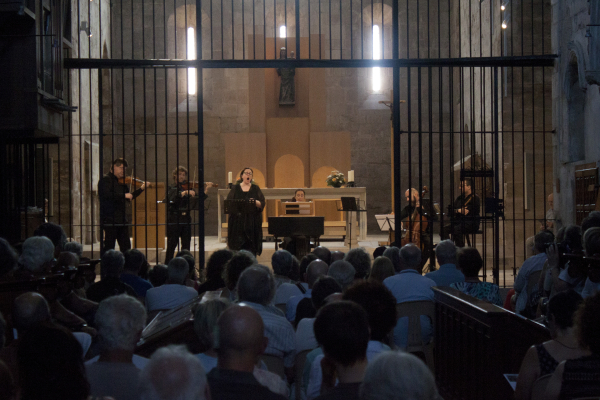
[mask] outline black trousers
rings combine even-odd
[[[454,222],[453,224],[448,224],[442,227],[440,234],[442,240],[449,239],[450,234],[452,234],[453,241],[457,247],[465,247],[465,235],[477,232],[479,228],[479,224],[471,221],[459,221]]]
[[[131,248],[131,242],[129,234],[129,226],[123,226],[117,225],[115,226],[111,223],[105,223],[103,227],[104,235],[104,245],[102,249],[101,254],[103,254],[107,251],[115,248],[115,242],[118,242],[121,252],[123,253]]]
[[[167,246],[165,262],[166,265],[173,257],[175,250],[179,244],[179,240],[181,237],[181,250],[190,249],[191,237],[191,219],[190,215],[186,215],[168,214],[167,237]]]

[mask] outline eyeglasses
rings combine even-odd
[[[247,175],[251,176],[254,174],[251,172],[244,172],[243,175]]]

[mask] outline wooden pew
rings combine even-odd
[[[491,400],[510,399],[514,397],[513,391],[504,377],[504,373],[518,373],[523,358],[529,346],[551,339],[547,328],[541,324],[523,318],[507,310],[469,296],[449,287],[433,287],[436,306],[435,341],[435,369],[436,380],[440,394],[446,400],[456,399]]]

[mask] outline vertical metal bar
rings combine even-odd
[[[214,43],[213,18],[214,20],[213,11],[213,1],[215,0],[209,0],[210,4],[210,59],[213,60],[214,58]],[[197,57],[201,59],[203,55],[197,55]],[[197,24],[196,27],[198,28]],[[197,5],[198,7],[198,2]]]
[[[354,0],[350,0],[350,20],[349,18],[350,24],[350,59],[353,59],[353,4]]]
[[[256,29],[255,10],[255,0],[252,0],[252,11],[253,15],[252,19],[253,39],[253,59],[256,59]]]
[[[225,59],[224,58],[224,17],[223,4],[223,0],[221,0],[221,10],[220,8],[221,14],[221,60]]]
[[[231,60],[235,59],[235,30],[234,11],[234,0],[231,0],[231,23],[232,29],[231,27],[232,35],[231,41],[232,47],[232,55]]]
[[[340,59],[343,59],[343,42],[342,27],[343,23],[342,14],[342,2],[343,1],[339,0],[339,13],[340,25],[339,29],[340,37]]]
[[[301,59],[300,54],[300,48],[301,50],[300,42],[301,38],[300,19],[300,0],[295,0],[295,9],[296,39],[296,58],[297,60]]]
[[[245,19],[245,7],[244,0],[242,0],[242,47],[243,51],[242,55],[242,59],[246,60],[245,45]]]
[[[273,18],[274,16],[274,23],[273,27],[274,31],[274,59],[277,59],[277,22],[276,5],[276,1],[278,0],[273,0],[274,13]]]
[[[311,9],[310,5],[312,0],[307,0],[308,6],[308,59],[312,59],[312,50],[311,31]]]
[[[288,47],[288,33],[287,14],[287,0],[283,0],[284,2],[284,24],[286,31],[286,35],[284,39],[285,46],[286,50],[286,56],[287,58],[289,54]]]
[[[332,11],[331,4],[331,0],[329,0],[329,11],[328,15],[329,21],[329,60],[333,59],[332,58],[332,16],[331,18]]]
[[[205,182],[204,171],[204,142],[203,119],[203,64],[201,60],[198,60],[196,69],[197,75],[196,85],[197,101],[197,115],[198,137],[198,182]],[[198,214],[198,230],[199,242],[198,265],[202,267],[205,263],[205,223],[203,207],[202,209]],[[197,31],[197,38],[196,42],[197,50],[197,54],[201,54],[202,50],[201,31],[202,24],[201,15],[198,11],[200,7],[196,7],[196,26],[200,27]],[[201,0],[196,0],[197,4],[199,4]]]
[[[393,146],[394,162],[394,210],[399,215],[401,208],[402,195],[400,190],[400,67],[397,61],[399,57],[399,25],[398,16],[399,12],[398,5],[398,0],[392,0],[393,35],[392,39],[393,49],[392,48],[394,62],[393,73],[393,93],[392,112],[393,134],[394,148]],[[410,111],[408,115],[410,119]]]
[[[321,24],[321,0],[318,0],[319,7],[318,11],[319,21],[319,59],[322,59],[322,47]]]
[[[360,34],[361,50],[361,59],[364,59],[364,30],[363,23],[364,25],[363,16],[363,0],[359,0],[361,1],[361,7],[360,24],[360,28],[361,36]]]
[[[494,190],[496,199],[500,199],[499,165],[498,158],[497,156],[499,151],[499,134],[498,111],[499,111],[498,104],[498,67],[494,67],[494,154],[496,154],[494,166],[494,177],[495,185]],[[499,217],[498,213],[495,213],[494,218],[494,236],[495,240],[494,247],[493,280],[495,284],[499,285]]]
[[[263,42],[264,55],[264,59],[267,59],[266,37],[266,0],[262,0],[263,2],[263,38],[264,44]]]

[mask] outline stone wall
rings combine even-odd
[[[598,124],[600,124],[600,103],[597,74],[600,56],[598,48],[600,41],[600,29],[596,26],[587,26],[600,24],[600,17],[597,2],[578,0],[563,2],[554,0],[552,4],[552,52],[560,55],[552,75],[553,88],[552,101],[554,112],[552,122],[553,128],[556,132],[553,136],[553,145],[555,150],[554,165],[554,207],[558,210],[563,227],[575,223],[575,171],[578,165],[592,163],[600,167],[600,148],[597,144],[598,140]]]

